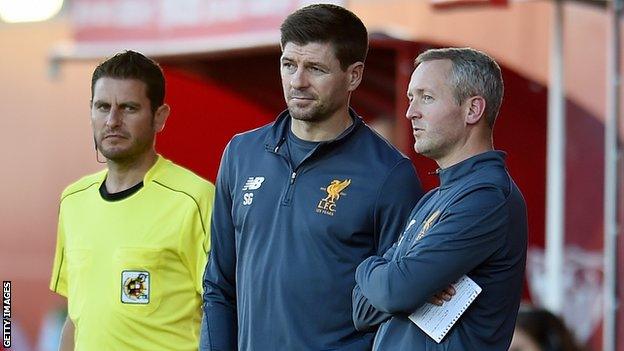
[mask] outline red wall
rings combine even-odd
[[[165,67],[167,82],[167,101],[173,109],[164,130],[158,137],[157,144],[157,150],[166,157],[174,160],[178,163],[191,169],[214,183],[217,173],[221,155],[227,143],[233,135],[268,123],[274,118],[273,114],[243,97],[214,82],[207,77],[203,77],[172,67]]]

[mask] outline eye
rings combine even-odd
[[[296,69],[295,65],[291,62],[287,61],[283,61],[285,62],[282,62],[282,68],[286,71],[290,73],[294,72]]]
[[[138,107],[130,105],[126,105],[128,106],[124,106],[124,111],[129,112],[136,112],[138,109]]]
[[[110,106],[109,104],[99,103],[94,106],[96,111],[105,113],[109,111],[110,110]]]
[[[433,101],[433,97],[429,95],[425,94],[423,94],[422,97],[422,101],[426,103],[434,102]]]

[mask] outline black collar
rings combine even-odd
[[[143,187],[144,183],[142,181],[135,185],[129,188],[119,192],[113,193],[109,193],[105,186],[105,182],[104,180],[99,188],[99,192],[101,196],[104,200],[113,202],[122,200],[129,197],[139,191]]]

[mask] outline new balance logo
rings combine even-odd
[[[244,191],[253,191],[259,189],[265,179],[264,177],[249,177],[246,182],[242,189]],[[243,203],[241,203],[245,206],[248,206],[252,204],[254,195],[252,192],[248,192],[243,194]]]
[[[246,182],[242,189],[244,191],[256,190],[260,188],[262,184],[265,179],[264,177],[249,177]]]

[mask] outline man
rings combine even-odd
[[[163,73],[155,62],[136,52],[128,51],[116,55],[97,66],[92,77],[91,121],[96,148],[106,159],[107,169],[85,177],[68,187],[61,196],[57,242],[53,273],[50,286],[52,290],[67,297],[69,314],[62,335],[61,350],[95,350],[198,350],[201,315],[202,276],[209,247],[209,222],[215,186],[158,155],[154,147],[156,134],[162,130],[171,108],[164,103],[165,85]]]
[[[357,290],[380,316],[375,322],[384,321],[376,335],[374,350],[507,350],[511,341],[522,290],[527,240],[527,224],[525,203],[520,192],[505,169],[505,153],[493,150],[492,133],[503,95],[503,82],[499,66],[487,54],[468,48],[447,48],[427,51],[418,56],[408,89],[409,105],[406,116],[411,121],[417,152],[435,160],[439,166],[440,187],[429,192],[416,206],[400,239],[383,257],[372,256],[358,266],[356,274]],[[441,295],[448,301],[448,294],[436,294],[464,275],[470,276],[483,290],[439,345],[407,318],[432,296]]]
[[[274,123],[236,136],[231,140],[223,154],[218,177],[212,227],[213,239],[211,258],[206,270],[204,300],[205,322],[202,328],[201,350],[370,350],[373,334],[356,331],[351,318],[351,297],[356,266],[369,255],[386,250],[396,238],[405,218],[422,193],[412,163],[366,126],[349,106],[350,95],[361,82],[368,43],[366,28],[356,16],[342,7],[324,4],[305,7],[291,14],[281,26],[281,77],[288,110],[279,115]]]

